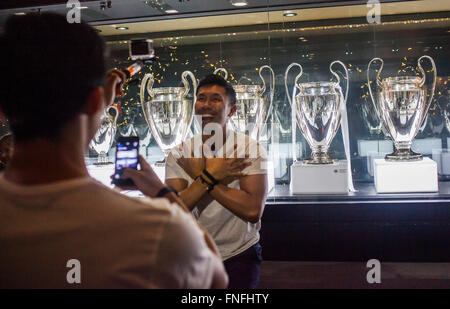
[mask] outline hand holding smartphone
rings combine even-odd
[[[123,173],[126,168],[132,168],[137,170],[138,168],[139,141],[139,138],[134,136],[124,137],[123,136],[118,139],[116,150],[115,171],[113,177],[113,184],[120,186],[134,186],[133,180],[129,178],[125,179],[121,178]]]

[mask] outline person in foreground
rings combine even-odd
[[[117,69],[105,72],[104,45],[94,29],[84,24],[68,24],[65,17],[53,14],[13,16],[7,22],[2,40],[1,69],[8,79],[1,87],[0,109],[9,120],[15,143],[15,151],[4,172],[0,176],[0,288],[226,288],[228,281],[221,259],[213,242],[174,194],[163,190],[164,186],[148,164],[140,157],[142,171],[128,171],[137,181],[145,179],[145,194],[151,198],[139,199],[128,197],[106,187],[89,177],[84,159],[89,143],[98,129],[104,109],[120,94],[126,75]],[[164,198],[153,198],[159,193],[164,193]]]
[[[222,256],[230,280],[229,288],[256,288],[259,281],[260,265],[262,260],[259,233],[267,192],[267,170],[265,165],[267,156],[264,148],[248,136],[231,130],[228,126],[230,118],[236,111],[236,94],[232,86],[220,76],[212,74],[201,80],[198,86],[195,110],[196,115],[201,117],[202,135],[193,137],[174,149],[168,156],[166,166],[166,184],[181,192],[180,197],[189,209],[197,216],[199,221],[213,237]]]

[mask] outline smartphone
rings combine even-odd
[[[135,185],[131,178],[123,179],[121,178],[125,168],[131,168],[138,169],[139,138],[134,136],[130,136],[126,137],[122,136],[118,138],[116,147],[116,151],[115,170],[113,178],[113,184],[121,186],[128,186]]]

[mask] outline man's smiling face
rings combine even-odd
[[[230,117],[233,115],[236,110],[236,106],[231,104],[230,103],[225,88],[221,86],[217,85],[205,85],[198,89],[196,101],[195,106],[195,114],[201,116],[202,116],[202,129],[209,123],[216,123],[225,129],[225,126]]]

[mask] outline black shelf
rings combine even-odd
[[[376,194],[373,184],[357,184],[357,192],[346,195],[291,195],[288,186],[276,186],[269,195],[262,220],[261,241],[263,248],[263,256],[265,260],[293,261],[366,261],[373,258],[386,262],[450,262],[450,182],[440,182],[438,193],[388,194]]]
[[[373,183],[355,183],[356,192],[351,192],[347,194],[306,194],[300,195],[291,193],[288,185],[277,185],[270,191],[266,201],[266,205],[289,204],[298,204],[321,203],[329,204],[342,203],[346,203],[350,204],[355,202],[359,203],[364,202],[370,203],[374,202],[381,203],[411,203],[416,202],[420,203],[425,202],[438,202],[445,201],[450,203],[450,181],[439,182],[439,191],[435,193],[409,193],[383,194],[377,193]]]

